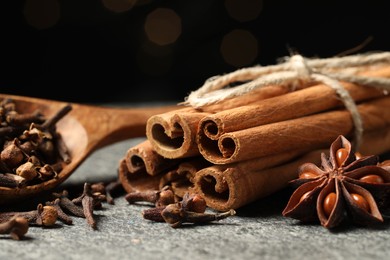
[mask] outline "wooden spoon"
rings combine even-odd
[[[86,105],[36,98],[12,95],[0,94],[0,100],[7,98],[11,98],[16,105],[17,112],[22,113],[30,113],[38,109],[47,119],[66,105],[71,105],[73,109],[56,123],[57,130],[61,135],[69,151],[71,158],[71,162],[65,165],[58,175],[58,178],[54,178],[42,183],[21,188],[16,188],[0,187],[0,204],[5,204],[22,198],[34,196],[41,192],[51,190],[68,178],[85,159],[94,151],[100,148],[126,139],[145,136],[146,122],[151,115],[162,113],[180,108],[181,107],[176,105],[155,107],[116,108]]]

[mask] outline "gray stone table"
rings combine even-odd
[[[92,230],[83,218],[73,218],[73,225],[66,225],[61,222],[50,228],[30,227],[25,240],[15,241],[4,235],[0,235],[0,259],[111,259],[269,259],[390,259],[390,228],[388,218],[380,229],[370,229],[349,225],[332,232],[318,225],[303,225],[292,219],[284,218],[281,214],[291,191],[286,189],[237,210],[237,215],[223,220],[205,225],[190,226],[174,229],[167,224],[148,221],[142,218],[141,212],[147,205],[129,205],[123,195],[115,198],[115,205],[104,204],[102,210],[95,211],[98,224],[97,230]],[[57,189],[81,188],[85,182],[106,181],[116,179],[118,163],[128,149],[144,139],[137,138],[111,145],[96,151]],[[31,206],[33,202],[25,201]]]

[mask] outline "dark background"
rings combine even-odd
[[[174,0],[168,1],[146,0],[44,0],[0,1],[0,66],[0,92],[77,102],[125,102],[182,101],[189,92],[200,87],[207,78],[219,74],[227,73],[243,67],[274,64],[280,58],[296,52],[308,57],[330,57],[362,45],[358,52],[390,50],[389,26],[390,22],[386,1],[333,1],[231,0],[204,0],[192,1]]]

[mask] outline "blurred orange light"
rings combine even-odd
[[[256,58],[258,54],[258,42],[254,35],[251,32],[243,30],[237,30],[232,31],[226,35],[224,37],[221,44],[220,50],[224,59],[228,64],[238,67],[246,66],[252,63]]]
[[[102,0],[103,5],[109,10],[115,12],[119,13],[128,11],[129,10],[137,3],[137,0]]]
[[[167,45],[173,43],[177,40],[181,33],[182,29],[181,22],[181,18],[171,9],[163,8],[159,8],[148,14],[144,26],[145,32],[149,40],[154,43],[160,45]]]
[[[52,27],[57,24],[60,18],[60,5],[58,0],[26,0],[24,7],[24,16],[27,23],[33,27],[37,29],[46,29]]]
[[[250,21],[256,19],[259,15],[262,10],[263,6],[263,1],[261,0],[226,0],[225,2],[225,6],[230,16],[238,21],[243,22]]]

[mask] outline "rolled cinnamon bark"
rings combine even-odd
[[[345,109],[336,110],[269,124],[223,134],[217,141],[213,141],[200,132],[198,136],[198,144],[199,150],[203,157],[209,161],[216,164],[226,164],[284,152],[296,149],[306,149],[311,150],[320,149],[329,146],[338,135],[343,135],[350,139],[354,129],[354,125],[350,113]],[[390,125],[390,97],[384,97],[375,99],[361,103],[357,107],[363,122],[363,127],[364,131],[369,131],[377,129],[385,128]]]
[[[199,122],[199,129],[204,135],[212,140],[217,140],[223,133],[235,131],[271,123],[297,118],[342,106],[344,106],[335,90],[323,84],[319,84],[314,86],[264,100],[262,102],[238,107],[208,115]],[[385,95],[382,90],[370,87],[361,86],[350,83],[340,82],[349,93],[352,98],[357,102],[380,97]],[[376,77],[390,77],[390,67],[389,66],[376,70],[368,70],[362,75]]]
[[[142,171],[146,171],[145,172],[150,175],[156,175],[161,173],[162,171],[172,167],[172,166],[176,165],[181,161],[177,160],[166,159],[153,150],[149,140],[147,139],[140,143],[128,149],[125,158],[126,164],[128,168],[130,174],[135,173]]]
[[[232,164],[228,165],[215,165],[202,169],[196,173],[194,191],[202,195],[206,201],[208,206],[220,211],[225,211],[231,209],[236,209],[275,192],[288,186],[288,182],[298,177],[297,169],[302,163],[310,162],[319,165],[321,152],[328,154],[329,149],[323,150],[316,150],[297,157],[289,162],[285,163],[279,163],[275,160],[288,159],[288,153],[260,158]],[[390,127],[364,133],[360,151],[364,155],[378,155],[390,150]],[[271,163],[267,160],[273,160]]]
[[[195,156],[199,154],[196,142],[196,131],[198,126],[199,120],[209,114],[202,112],[173,111],[171,112],[153,116],[147,121],[146,132],[147,137],[156,152],[166,158],[174,159],[175,158],[183,158]]]
[[[125,191],[129,192],[147,190],[155,190],[159,188],[160,181],[162,177],[172,171],[176,171],[178,164],[183,161],[180,159],[171,160],[163,157],[155,152],[147,139],[128,149],[124,158],[120,161],[118,171],[118,177]]]
[[[361,147],[358,152],[363,155],[380,155],[390,151],[390,126],[389,126],[385,128],[380,128],[373,131],[367,132],[364,135],[364,137],[362,141]]]
[[[163,175],[163,173],[154,176],[147,174],[145,170],[140,170],[136,172],[129,172],[125,159],[124,157],[119,163],[118,172],[118,178],[122,185],[125,191],[128,193],[136,191],[157,190],[159,187],[160,180]]]
[[[169,112],[151,116],[147,122],[146,127],[146,135],[154,150],[159,154],[166,158],[185,158],[199,155],[199,153],[196,141],[196,137],[199,121],[204,117],[212,113],[257,102],[269,98],[284,94],[290,91],[288,88],[281,86],[271,86],[254,91],[249,94],[223,101],[217,104],[206,106],[201,109],[188,108],[184,108]]]
[[[310,161],[314,163],[319,163],[320,159],[320,151],[315,151],[300,157],[294,152],[289,152],[273,156],[268,156],[228,165],[214,165],[203,169],[197,172],[195,178],[195,186],[194,191],[199,194],[205,199],[208,206],[216,210],[223,211],[231,209],[236,209],[264,196],[268,195],[281,189],[287,185],[289,181],[297,176],[297,167],[304,162]]]

